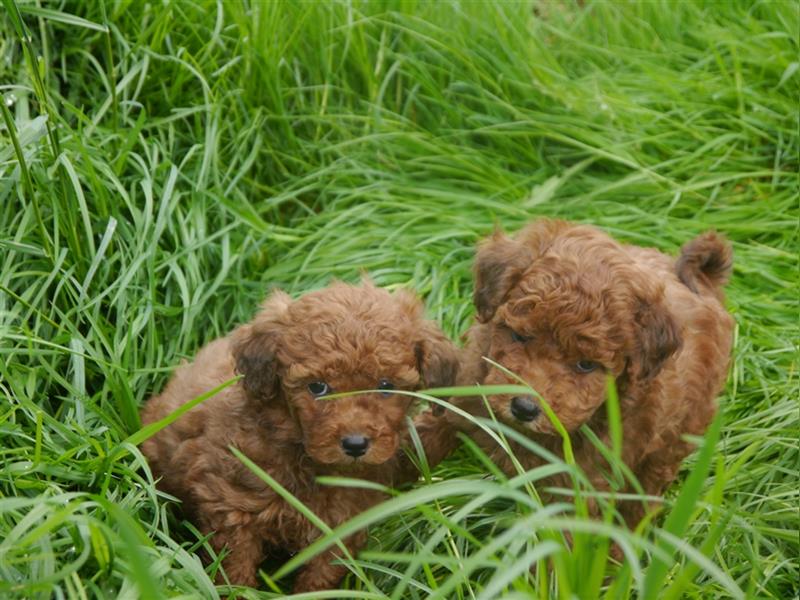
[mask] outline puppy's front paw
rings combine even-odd
[[[346,572],[346,568],[342,565],[322,564],[318,562],[316,564],[312,563],[304,568],[298,575],[294,582],[293,593],[298,593],[328,590],[335,587]]]

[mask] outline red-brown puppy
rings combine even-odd
[[[716,410],[715,399],[724,384],[728,369],[734,322],[723,306],[722,288],[731,273],[732,253],[729,245],[713,231],[702,235],[685,245],[677,261],[655,250],[620,244],[596,228],[559,221],[539,220],[524,228],[512,238],[498,232],[480,245],[476,258],[474,299],[478,323],[470,330],[458,378],[460,385],[518,383],[502,371],[492,367],[480,357],[488,357],[524,379],[549,404],[570,435],[576,460],[598,490],[609,489],[603,473],[608,471],[606,461],[578,429],[585,424],[610,446],[606,410],[606,373],[614,376],[619,395],[623,433],[622,458],[639,480],[646,494],[660,495],[676,475],[681,461],[693,448],[684,438],[685,434],[703,435]],[[496,417],[560,456],[562,441],[535,396],[489,396],[488,401]],[[472,433],[505,472],[516,473],[510,459],[484,432]],[[641,502],[623,504],[620,509],[629,525],[634,527],[644,514]],[[514,444],[514,452],[528,470],[543,463],[539,457]],[[565,477],[556,477],[547,483],[571,488]],[[474,412],[480,412],[481,403],[473,400],[463,404]]]
[[[161,488],[181,499],[187,512],[205,533],[214,532],[212,543],[217,550],[227,547],[229,553],[223,564],[231,583],[255,586],[257,569],[269,548],[293,552],[303,549],[321,533],[230,453],[229,446],[237,447],[333,528],[384,498],[379,492],[317,485],[317,475],[360,477],[393,486],[418,475],[401,448],[408,440],[405,420],[412,398],[394,392],[452,384],[457,366],[456,351],[437,326],[423,318],[423,306],[413,294],[401,290],[391,294],[368,283],[357,286],[336,283],[325,289],[310,293],[294,301],[280,290],[271,295],[253,321],[202,348],[193,363],[179,367],[163,392],[149,401],[141,414],[144,424],[159,420],[190,400],[240,373],[244,378],[176,420],[142,445]],[[319,590],[334,587],[346,571],[344,566],[332,564],[333,550],[310,561],[296,576],[295,591]],[[439,461],[440,420],[425,413],[419,420],[420,435],[429,448],[431,463]],[[325,399],[321,396],[371,388],[381,392]],[[353,553],[365,542],[365,532],[346,540]]]

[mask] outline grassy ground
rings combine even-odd
[[[798,228],[798,13],[792,2],[539,3],[512,3],[391,1],[387,3],[27,2],[4,0],[0,20],[0,86],[7,108],[0,129],[0,596],[11,598],[217,596],[196,552],[201,543],[188,524],[177,521],[156,491],[132,436],[139,428],[138,407],[165,383],[172,367],[202,344],[248,318],[267,289],[277,285],[297,295],[337,277],[354,281],[365,271],[381,286],[412,286],[426,298],[429,313],[456,337],[472,320],[470,263],[475,242],[498,224],[512,231],[538,214],[595,223],[624,240],[670,251],[700,231],[714,227],[731,238],[737,256],[728,304],[738,323],[733,369],[723,398],[720,439],[689,459],[658,526],[623,539],[641,558],[607,574],[603,536],[615,529],[576,539],[576,553],[564,553],[553,531],[590,528],[567,503],[541,508],[522,480],[484,479],[488,468],[466,447],[433,472],[433,481],[377,510],[369,548],[350,564],[355,572],[333,596],[415,598],[559,597],[796,598],[798,586]],[[670,534],[683,540],[681,552],[672,552]]]

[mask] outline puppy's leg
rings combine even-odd
[[[432,411],[426,411],[415,420],[415,426],[423,446],[429,466],[433,468],[448,456],[458,445],[459,441],[456,435],[456,429],[451,422],[442,416],[436,416]]]
[[[674,444],[670,452],[665,449],[658,453],[654,453],[647,457],[638,469],[636,474],[645,494],[655,496],[661,496],[670,483],[675,479],[682,460],[692,449],[690,445],[681,441]],[[647,513],[658,508],[661,502],[628,501],[619,508],[629,527],[633,529],[637,526]]]
[[[293,592],[298,593],[334,589],[347,572],[347,568],[343,565],[332,562],[341,557],[341,552],[338,548],[324,552],[310,560],[298,574],[294,584]],[[366,533],[360,532],[346,539],[345,543],[351,555],[355,555],[366,542]]]
[[[216,552],[221,552],[227,548],[227,554],[222,563],[226,575],[231,584],[257,587],[258,583],[257,574],[258,567],[264,558],[263,539],[253,524],[251,515],[244,513],[229,513],[223,516],[225,523],[206,523],[202,530],[214,532],[211,542]],[[220,571],[216,578],[216,584],[224,584],[225,580]]]
[[[421,442],[429,468],[432,469],[451,453],[459,443],[456,433],[456,428],[443,416],[438,416],[429,410],[414,418],[414,425]],[[395,485],[416,480],[419,476],[419,471],[412,460],[405,453],[401,452],[397,475],[394,482]],[[414,455],[414,449],[410,447],[409,451]]]

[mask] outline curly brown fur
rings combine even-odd
[[[228,448],[237,447],[333,528],[384,498],[376,491],[317,485],[318,475],[358,477],[393,486],[418,476],[402,447],[408,443],[406,419],[411,403],[409,396],[391,392],[351,395],[328,400],[314,395],[323,381],[329,388],[328,394],[374,389],[391,384],[395,390],[413,390],[452,384],[457,364],[455,349],[435,324],[424,319],[421,302],[405,290],[391,294],[368,283],[356,286],[337,283],[294,301],[280,290],[271,295],[253,320],[201,349],[193,363],[179,367],[164,391],[150,400],[142,411],[143,423],[156,422],[190,400],[240,373],[244,378],[187,413],[142,445],[161,488],[181,499],[188,514],[205,533],[213,533],[212,543],[216,550],[229,549],[223,565],[231,583],[255,586],[258,567],[268,549],[295,552],[310,544],[321,533],[236,458]],[[337,554],[333,551],[313,559],[297,574],[295,591],[319,590],[334,587],[347,569],[331,562]],[[443,420],[433,418],[428,411],[417,418],[418,429],[424,445],[430,448],[429,463],[440,461]],[[369,441],[365,453],[354,458],[344,448],[347,436],[362,436]],[[353,553],[366,541],[363,531],[345,540]]]
[[[507,375],[482,359],[487,356],[527,381],[549,404],[570,435],[576,460],[598,490],[608,489],[606,461],[578,429],[585,423],[608,445],[609,437],[604,406],[607,372],[614,376],[619,393],[623,432],[623,460],[635,474],[647,494],[659,495],[675,477],[681,461],[693,448],[684,438],[685,434],[702,435],[715,413],[715,398],[726,381],[734,320],[723,308],[721,286],[730,271],[731,249],[720,236],[708,232],[686,245],[677,261],[655,250],[622,245],[595,228],[542,219],[529,225],[512,238],[497,232],[479,247],[475,263],[475,301],[479,322],[468,333],[458,380],[459,385],[516,383]],[[489,396],[490,407],[498,419],[519,430],[553,453],[561,454],[562,441],[534,397]],[[472,435],[506,472],[515,473],[510,457],[484,434],[473,430]],[[642,503],[623,504],[620,509],[629,525],[635,526],[644,514]],[[541,459],[517,445],[512,448],[526,469],[541,465]],[[465,401],[464,408],[480,414],[481,402]],[[549,483],[569,487],[569,481],[556,477]]]
[[[710,231],[695,238],[682,247],[676,266],[676,272],[680,280],[694,292],[699,294],[701,289],[717,295],[720,288],[728,282],[732,270],[733,258],[732,249],[718,233]]]

